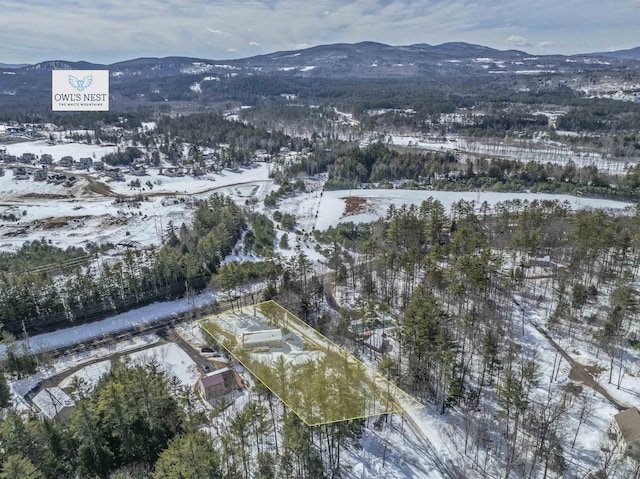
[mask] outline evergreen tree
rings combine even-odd
[[[214,447],[211,439],[206,433],[198,431],[175,437],[164,451],[162,451],[155,465],[152,479],[215,479],[223,477],[219,453]]]
[[[0,479],[45,479],[45,477],[33,464],[28,458],[21,454],[15,454],[6,458],[2,465],[0,475]]]

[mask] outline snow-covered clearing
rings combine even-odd
[[[139,362],[142,363],[152,360],[156,361],[164,368],[166,372],[178,378],[184,386],[193,386],[200,376],[197,365],[184,350],[174,343],[167,343],[130,354],[129,356],[134,364]]]
[[[50,154],[54,161],[58,161],[65,156],[71,156],[76,160],[83,157],[88,157],[98,161],[103,156],[109,153],[113,153],[117,150],[117,146],[104,146],[92,144],[76,143],[61,143],[53,145],[44,140],[14,143],[3,145],[9,155],[21,156],[24,153],[32,153],[40,156],[44,154]]]
[[[567,201],[573,209],[599,208],[621,210],[632,207],[629,203],[605,199],[587,198],[561,194],[529,193],[475,192],[467,192],[419,190],[381,189],[356,189],[350,190],[327,191],[322,196],[318,210],[318,216],[314,224],[316,230],[324,230],[341,222],[348,222],[361,223],[374,221],[384,216],[391,205],[398,207],[404,205],[417,205],[431,197],[441,202],[446,210],[450,211],[453,203],[460,200],[469,201],[474,201],[477,210],[486,200],[490,207],[499,202],[518,199],[523,201],[544,200],[556,200],[562,202]],[[355,197],[365,199],[363,205],[357,211],[347,214],[346,209],[346,199]],[[310,208],[308,204],[318,200],[312,197],[306,199],[307,204],[300,202],[299,209]]]
[[[195,383],[200,376],[198,369],[198,365],[175,343],[166,343],[126,355],[126,356],[133,364],[142,363],[152,360],[158,362],[167,373],[176,377],[180,380],[183,385],[190,387]],[[105,360],[91,364],[77,371],[60,382],[59,386],[62,388],[67,388],[71,386],[76,377],[82,379],[87,385],[91,387],[95,386],[101,377],[112,369],[110,360]]]
[[[187,177],[168,177],[159,174],[159,169],[149,169],[147,176],[139,177],[141,188],[132,187],[128,182],[111,181],[95,171],[86,177],[80,176],[77,184],[70,188],[62,186],[28,180],[17,180],[9,174],[0,177],[0,214],[16,216],[17,221],[4,221],[0,226],[0,250],[9,251],[18,249],[24,242],[38,240],[44,237],[58,247],[83,246],[88,242],[105,243],[137,242],[144,246],[161,244],[163,233],[170,222],[177,226],[191,221],[196,200],[204,199],[217,191],[230,195],[237,203],[244,204],[250,197],[260,202],[272,189],[272,182],[268,177],[270,164],[259,163],[249,168],[227,171],[199,178]],[[102,184],[112,196],[104,196],[95,192],[89,181]],[[115,195],[126,197],[144,197],[143,201],[116,202]]]

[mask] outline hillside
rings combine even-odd
[[[361,82],[445,82],[470,80],[493,81],[508,78],[569,78],[589,74],[606,74],[616,77],[640,72],[640,63],[636,62],[637,49],[605,54],[590,54],[569,56],[557,55],[535,56],[519,50],[498,50],[478,45],[457,42],[438,45],[419,44],[404,46],[393,46],[372,42],[352,44],[340,43],[238,59],[220,61],[185,57],[139,58],[107,65],[85,62],[49,61],[18,68],[0,65],[0,106],[18,110],[44,111],[49,109],[50,85],[50,71],[56,69],[110,69],[112,109],[130,108],[141,103],[174,101],[193,102],[234,100],[254,103],[262,98],[275,97],[291,92],[320,90],[319,95],[331,96],[335,88],[352,89]]]

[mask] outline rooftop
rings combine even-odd
[[[629,443],[634,441],[640,438],[640,413],[637,408],[633,407],[614,415],[614,417],[619,428],[626,442]]]
[[[282,341],[283,337],[281,329],[271,329],[269,330],[251,331],[243,333],[243,341],[244,345],[249,345],[254,343],[258,343],[272,341]]]
[[[69,396],[59,387],[45,388],[37,394],[33,399],[33,402],[44,415],[50,419],[54,419],[62,409],[75,406],[74,400]]]
[[[227,367],[214,371],[200,378],[200,380],[205,388],[214,386],[220,384],[224,383],[224,374],[231,370]]]

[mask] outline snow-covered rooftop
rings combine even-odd
[[[75,401],[60,388],[58,387],[52,387],[41,390],[33,399],[34,406],[35,404],[43,415],[50,419],[54,419],[58,414],[67,408],[75,407]]]

